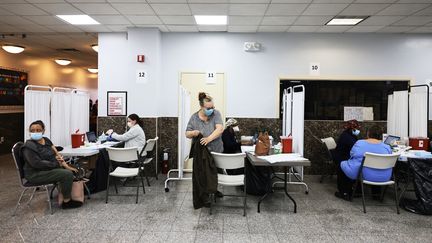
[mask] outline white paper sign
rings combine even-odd
[[[319,76],[320,74],[320,63],[315,62],[311,62],[309,66],[309,74],[312,76]]]
[[[346,121],[354,119],[358,121],[374,120],[372,119],[374,119],[373,108],[374,107],[344,107],[344,121]]]
[[[206,84],[216,84],[216,74],[217,76],[216,72],[206,72]]]
[[[148,74],[146,70],[137,70],[136,73],[136,83],[143,83],[143,84],[147,83],[148,79]]]

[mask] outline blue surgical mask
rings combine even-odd
[[[43,134],[41,133],[30,133],[30,136],[32,140],[36,140],[37,141],[43,138]]]
[[[360,130],[356,129],[355,128],[352,132],[353,135],[358,136],[360,134]]]
[[[214,110],[215,109],[205,109],[204,112],[207,117],[211,116],[213,114]]]

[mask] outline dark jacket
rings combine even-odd
[[[44,137],[45,141],[44,145],[40,144],[36,141],[32,140],[27,140],[22,148],[22,154],[25,162],[24,167],[24,174],[26,178],[31,177],[35,172],[49,170],[60,167],[60,165],[56,158],[56,155],[52,148],[52,142],[48,138]]]
[[[223,153],[237,153],[241,152],[241,144],[238,142],[237,141],[233,132],[231,132],[229,128],[227,128],[223,131],[222,136],[223,146],[224,150]]]
[[[350,158],[350,152],[352,148],[358,139],[355,135],[352,134],[351,130],[347,129],[342,132],[337,142],[337,145],[335,149],[332,154],[334,159],[338,164],[342,161],[347,160]]]
[[[198,209],[204,206],[206,206],[210,203],[209,194],[215,193],[217,190],[217,185],[218,181],[217,176],[217,169],[214,162],[213,158],[207,147],[200,144],[200,140],[203,136],[201,134],[193,139],[190,153],[189,158],[193,158],[193,174],[192,178],[193,182],[193,204],[195,209]]]

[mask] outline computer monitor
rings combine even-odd
[[[97,140],[97,138],[95,132],[91,131],[86,133],[87,139],[89,142],[96,142]]]
[[[391,146],[395,144],[395,142],[400,140],[400,137],[391,135],[388,135],[384,142],[386,144]]]

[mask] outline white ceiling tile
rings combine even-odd
[[[331,33],[342,33],[351,28],[353,26],[323,26],[316,32]]]
[[[401,0],[397,1],[397,3],[432,3],[432,1],[430,0]]]
[[[73,3],[83,3],[94,2],[103,3],[101,2],[106,2],[106,0],[67,0],[68,2]]]
[[[287,4],[292,3],[290,4],[295,3],[310,3],[314,0],[272,0],[271,3],[285,3]]]
[[[100,3],[77,3],[73,5],[82,11],[87,14],[91,15],[95,15],[99,14],[101,15],[114,14],[119,14],[110,4]]]
[[[44,26],[40,25],[39,25],[33,24],[35,25],[27,25],[19,26],[19,28],[26,32],[31,33],[45,33],[54,32],[54,31]]]
[[[107,28],[114,32],[126,32],[128,27],[135,27],[132,25],[105,25]]]
[[[308,7],[303,13],[303,15],[336,15],[342,11],[342,10],[348,6],[348,4],[312,4],[308,6]]]
[[[64,25],[65,23],[65,22],[58,18],[54,16],[25,16],[25,18],[36,23],[36,24],[45,25]]]
[[[232,1],[228,0],[189,0],[187,1],[190,5],[190,3],[229,3]]]
[[[432,33],[432,27],[430,26],[423,26],[421,27],[420,27],[410,30],[409,33]]]
[[[127,3],[125,4],[130,3],[146,3],[146,0],[107,0],[107,2],[112,3]]]
[[[228,24],[231,25],[259,25],[262,19],[262,17],[250,16],[230,16],[228,20]]]
[[[130,24],[130,21],[124,17],[120,15],[97,15],[93,16],[93,18],[100,23],[106,25],[125,25]]]
[[[51,25],[53,26],[47,25],[46,27],[54,31],[59,32],[82,32],[82,30],[72,25],[68,24],[63,24],[65,25]]]
[[[144,28],[157,28],[162,32],[169,32],[168,28],[164,25],[137,25],[137,27]]]
[[[394,3],[398,1],[399,0],[358,0],[354,1],[354,3]]]
[[[407,32],[417,27],[409,26],[387,26],[376,32],[389,33],[402,33]]]
[[[357,16],[372,15],[373,15],[380,11],[389,6],[389,4],[351,4],[340,13],[339,15]]]
[[[227,26],[220,26],[204,25],[200,25],[202,26],[198,26],[199,31],[216,31],[218,32],[227,31]]]
[[[286,32],[289,26],[274,26],[276,25],[270,26],[265,26],[261,25],[260,27],[259,25],[257,32]]]
[[[128,15],[152,15],[156,14],[154,12],[148,4],[142,4],[130,3],[128,4],[111,4],[114,8],[118,10],[121,14]]]
[[[351,3],[355,0],[314,0],[313,3],[321,4],[324,3],[326,4],[331,3]]]
[[[146,2],[151,3],[188,3],[188,1],[186,0],[149,0]]]
[[[258,26],[228,26],[228,32],[246,33],[253,33],[257,31]]]
[[[32,4],[39,3],[65,3],[65,1],[63,0],[25,0],[29,3],[34,3]]]
[[[189,4],[189,6],[191,10],[193,15],[227,15],[228,13],[228,4]]]
[[[186,4],[151,4],[151,6],[158,16],[159,15],[191,15],[191,13],[188,5]]]
[[[264,16],[264,17],[261,23],[263,25],[290,25],[294,23],[294,22],[297,18],[297,16]]]
[[[431,22],[432,22],[432,16],[409,16],[405,18],[393,24],[393,25],[398,26],[419,26],[427,24]]]
[[[125,16],[134,24],[155,24],[157,25],[162,24],[161,20],[157,17],[159,16],[152,16],[134,15],[127,15],[129,16]]]
[[[106,26],[102,25],[80,25],[79,28],[87,32],[111,32]]]
[[[11,12],[4,9],[1,9],[0,7],[0,16],[8,16],[13,15],[15,14]]]
[[[263,4],[267,4],[271,2],[271,0],[231,0],[228,2],[232,4],[236,3],[251,4],[259,4],[259,3]]]
[[[0,22],[7,24],[14,25],[33,25],[34,23],[29,20],[19,16],[10,16],[6,17],[0,18]]]
[[[0,27],[0,32],[5,33],[10,33],[21,32],[22,30],[17,28],[16,26],[12,26],[4,24],[1,24]]]
[[[0,4],[0,8],[2,8],[15,14],[20,15],[46,15],[48,14],[44,11],[30,4]]]
[[[425,15],[432,16],[432,6],[428,7],[420,11],[415,13],[415,15]]]
[[[50,4],[36,4],[36,6],[53,15],[69,15],[78,14],[82,14],[84,13],[70,4],[66,3],[52,3]]]
[[[190,25],[168,25],[167,28],[172,32],[198,32],[198,28],[196,26]]]
[[[196,23],[193,17],[194,16],[159,16],[163,23],[169,25],[195,25]]]
[[[423,9],[429,5],[427,4],[393,4],[378,13],[376,14],[379,15],[410,15],[418,11]]]
[[[299,16],[294,25],[299,25],[303,26],[308,25],[316,25],[314,26],[320,25],[324,25],[328,22],[334,17],[332,16]]]
[[[392,24],[404,18],[404,16],[372,16],[359,23],[359,25],[376,26],[384,26]]]
[[[267,4],[230,4],[229,9],[229,15],[247,15],[254,16],[252,15],[260,16],[264,15],[265,12],[267,8]]]
[[[355,26],[345,32],[362,33],[368,33],[375,32],[384,27],[385,26]]]
[[[276,16],[296,15],[300,15],[306,8],[309,5],[307,4],[270,4],[266,13],[267,16],[271,15]]]

